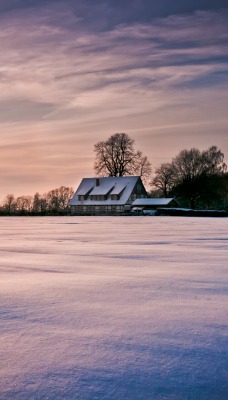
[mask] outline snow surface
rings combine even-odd
[[[122,399],[228,400],[227,309],[228,219],[212,218],[156,217],[131,216],[131,217],[4,217],[0,218],[0,320],[0,400],[18,400],[98,399]]]

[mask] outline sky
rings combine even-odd
[[[228,2],[219,0],[158,0],[0,0],[0,201],[8,192],[16,195],[42,193],[62,185],[76,188],[82,177],[94,177],[94,144],[117,132],[127,132],[135,141],[135,147],[147,155],[154,169],[164,162],[170,161],[180,150],[196,147],[202,150],[216,144],[223,152],[228,163]]]

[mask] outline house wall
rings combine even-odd
[[[141,179],[138,179],[138,180],[128,200],[127,204],[132,204],[133,201],[139,198],[147,198],[147,193],[142,183]]]
[[[140,205],[142,206],[139,205],[138,207],[143,207],[144,209],[151,210],[155,210],[162,207],[163,208],[169,208],[172,206],[169,204],[167,205],[142,205],[144,206]]]
[[[169,205],[169,207],[179,207],[179,205],[175,199],[173,199]]]
[[[91,205],[80,205],[76,206],[71,206],[71,214],[74,215],[114,215],[114,214],[118,215],[124,212],[124,206],[122,205],[111,205],[113,206],[105,205],[95,205],[97,206]]]

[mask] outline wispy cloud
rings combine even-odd
[[[36,138],[36,149],[40,148],[37,142],[39,136],[43,144],[49,143],[50,158],[61,153],[63,146],[67,153],[67,146],[74,144],[78,156],[77,143],[81,142],[80,148],[91,160],[93,143],[119,129],[129,131],[140,140],[140,129],[147,133],[143,146],[148,149],[155,131],[149,126],[163,126],[166,119],[176,148],[175,135],[175,125],[184,123],[188,133],[188,124],[193,118],[200,123],[208,121],[208,115],[215,125],[219,120],[226,121],[225,105],[228,101],[227,88],[228,24],[228,13],[226,9],[214,11],[198,11],[192,14],[176,15],[154,19],[149,23],[127,23],[104,29],[103,22],[98,19],[92,28],[83,20],[82,13],[76,12],[73,6],[66,6],[60,1],[58,5],[39,8],[35,12],[31,9],[6,13],[1,19],[0,28],[1,57],[0,62],[0,129],[10,135],[14,122],[18,123],[12,130],[26,142],[32,153],[36,151],[31,142],[31,136]],[[80,160],[77,165],[88,169],[88,160]],[[42,163],[41,150],[37,156],[37,164]],[[57,146],[50,146],[58,137]],[[81,141],[82,135],[87,138],[85,142]],[[223,144],[225,132],[220,137]],[[90,140],[90,148],[88,156],[88,144]],[[100,7],[104,7],[104,3],[100,2]],[[153,157],[153,151],[148,155]]]
[[[140,85],[144,90],[150,82],[150,88],[167,87],[193,80],[200,76],[225,70],[227,66],[226,62],[228,36],[227,27],[228,15],[226,11],[219,12],[199,12],[190,16],[174,16],[154,21],[152,25],[138,24],[131,26],[118,26],[114,30],[94,33],[89,32],[89,27],[85,30],[77,29],[77,17],[70,16],[75,22],[75,28],[70,30],[66,28],[53,24],[54,14],[41,12],[37,16],[29,15],[26,19],[26,25],[23,17],[2,21],[0,33],[2,50],[0,83],[1,87],[1,98],[29,98],[37,101],[71,105],[72,101],[88,91],[91,95],[93,91],[97,97],[97,90],[102,89],[101,97],[106,101],[105,89],[109,90],[125,82],[130,86]],[[62,18],[68,18],[69,11]]]

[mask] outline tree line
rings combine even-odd
[[[14,194],[7,194],[0,207],[0,214],[3,215],[64,215],[70,212],[69,206],[69,202],[72,197],[74,193],[73,188],[69,187],[61,186],[61,187],[51,190],[45,194],[41,194],[37,192],[32,196],[24,195],[17,197],[14,196]]]
[[[163,163],[160,167],[155,170],[155,175],[152,181],[152,186],[155,188],[154,193],[166,197],[174,196],[179,199],[180,203],[184,206],[189,207],[193,209],[198,208],[204,208],[208,209],[215,208],[224,208],[228,206],[228,180],[227,167],[224,161],[224,154],[215,146],[211,146],[210,148],[201,152],[198,148],[193,148],[189,150],[182,150],[170,163]]]

